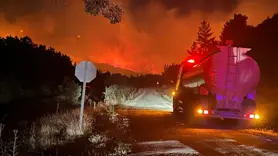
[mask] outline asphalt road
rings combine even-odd
[[[261,131],[233,129],[198,128],[186,125],[180,120],[174,117],[170,112],[138,110],[120,110],[119,113],[127,116],[130,120],[130,125],[132,136],[134,140],[133,147],[133,155],[189,155],[218,156],[222,155],[241,156],[278,156],[278,135],[267,131]],[[218,124],[224,124],[223,127],[233,124],[225,121]]]

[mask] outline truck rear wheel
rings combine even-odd
[[[194,107],[192,108],[188,108],[189,111],[185,112],[188,114],[185,115],[186,123],[194,127],[207,127],[209,123],[209,118],[202,116],[196,116],[196,113],[193,111],[195,111]]]
[[[178,108],[179,108],[178,98],[177,100],[177,98],[173,98],[173,115],[177,116],[181,114]]]
[[[251,120],[238,120],[237,128],[240,129],[247,129],[256,128],[257,126],[255,121]]]
[[[244,113],[249,112],[250,112],[254,113],[256,110],[256,102],[254,100],[246,98],[247,99],[243,99],[242,104],[243,111]]]

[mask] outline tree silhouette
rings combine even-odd
[[[164,70],[162,74],[162,75],[166,81],[166,83],[176,83],[177,77],[180,67],[180,65],[178,64],[172,64],[170,65],[166,65],[164,66]]]
[[[198,35],[196,41],[194,42],[193,43],[190,50],[187,50],[189,54],[194,55],[200,55],[205,56],[209,53],[215,49],[217,42],[216,43],[215,38],[213,35],[213,31],[212,33],[211,27],[208,21],[204,20],[203,20],[198,28],[199,28]]]
[[[84,0],[84,8],[87,13],[94,16],[101,15],[102,15],[106,18],[109,19],[111,24],[115,24],[121,22],[122,17],[123,13],[123,10],[120,5],[116,4],[112,4],[108,1],[110,0]]]
[[[251,43],[252,37],[249,35],[251,35],[253,31],[253,27],[248,25],[247,23],[248,17],[244,15],[240,14],[235,14],[233,18],[233,19],[230,20],[226,22],[224,26],[220,36],[220,40],[221,44],[225,44],[225,41],[228,40],[233,40],[234,44],[234,46],[249,46]]]
[[[21,38],[9,36],[5,38],[0,38],[0,71],[1,69],[0,81],[4,83],[12,80],[20,85],[16,88],[10,87],[10,90],[37,90],[43,86],[47,86],[55,90],[59,84],[63,82],[65,76],[69,77],[70,79],[74,79],[74,68],[71,59],[67,56],[55,51],[52,47],[47,48],[43,45],[37,45],[32,42],[31,38],[27,37],[23,37]]]
[[[252,39],[252,44],[251,46],[252,50],[247,54],[249,55],[256,59],[261,69],[261,73],[262,77],[261,79],[262,83],[266,86],[273,87],[277,86],[278,87],[277,79],[278,77],[278,73],[275,71],[278,71],[278,66],[277,61],[278,55],[276,51],[277,51],[277,47],[278,43],[277,39],[278,33],[277,29],[278,25],[278,14],[274,14],[271,18],[266,19],[260,24],[256,27],[255,27],[251,37],[249,38]]]

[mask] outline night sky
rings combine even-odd
[[[185,51],[197,37],[197,31],[200,21],[204,19],[209,20],[216,35],[218,37],[225,22],[232,17],[234,13],[239,13],[246,14],[249,18],[249,24],[255,25],[259,23],[268,16],[272,16],[274,12],[278,12],[278,0],[118,0],[114,1],[123,5],[125,13],[121,24],[112,25],[109,21],[101,16],[97,17],[90,16],[83,11],[83,0],[0,0],[0,35],[3,36],[10,34],[20,36],[30,36],[37,43],[49,45],[70,56],[73,60],[78,62],[83,59],[88,59],[95,62],[106,63],[140,72],[161,72],[165,63],[179,63],[187,54]]]

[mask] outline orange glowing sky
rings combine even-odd
[[[102,63],[108,63],[120,67],[142,72],[161,72],[165,63],[178,63],[188,54],[184,51],[189,47],[196,37],[197,28],[201,20],[205,19],[209,20],[211,24],[216,36],[219,36],[222,27],[225,22],[232,17],[234,13],[242,13],[248,15],[249,19],[249,23],[254,25],[259,23],[265,18],[278,11],[278,1],[274,0],[211,0],[210,3],[204,4],[205,0],[115,0],[123,5],[125,12],[123,20],[120,24],[111,25],[108,20],[101,16],[97,17],[92,17],[84,12],[83,7],[82,0],[17,0],[10,0],[7,2],[0,2],[0,35],[4,36],[8,34],[23,36],[28,35],[37,43],[49,45],[62,52],[70,56],[75,61],[79,61],[84,59]],[[62,5],[64,1],[68,6]]]

